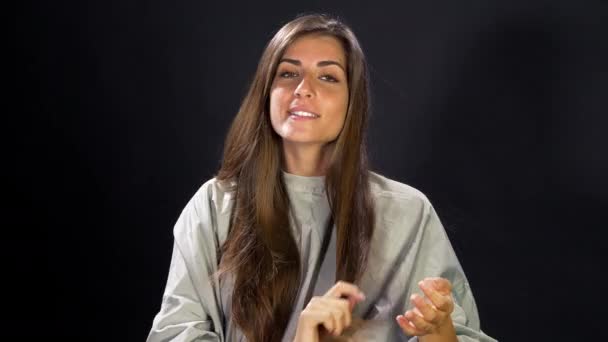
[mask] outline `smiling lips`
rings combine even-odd
[[[294,116],[304,118],[317,118],[320,116],[318,115],[313,113],[302,111],[296,111],[292,112],[289,112],[291,116]]]
[[[321,117],[318,114],[298,108],[294,108],[287,113],[289,113],[289,117],[295,120],[306,120],[315,119]]]

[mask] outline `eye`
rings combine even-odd
[[[290,78],[297,77],[298,75],[297,73],[288,71],[281,71],[283,72],[279,72],[278,76],[282,78]]]
[[[321,79],[329,82],[336,83],[339,81],[334,77],[328,74],[324,75],[323,75],[319,78]]]

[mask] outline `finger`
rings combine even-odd
[[[321,320],[321,323],[326,330],[332,335],[336,328],[334,319],[330,312],[324,310],[321,312],[319,312],[319,316]]]
[[[420,336],[425,334],[425,332],[417,329],[414,324],[410,321],[404,316],[403,315],[399,315],[395,318],[398,324],[407,335],[412,336]]]
[[[309,318],[314,324],[315,326],[322,325],[325,330],[331,334],[334,330],[334,323],[332,315],[320,305],[306,309],[306,314]]]
[[[410,299],[415,308],[421,316],[423,316],[426,321],[433,323],[437,323],[441,317],[439,315],[429,302],[419,295],[414,293],[410,298]]]
[[[355,299],[356,301],[355,303],[365,299],[365,295],[363,293],[356,285],[343,281],[339,281],[323,296],[328,297],[340,298],[343,297]]]
[[[349,311],[353,312],[352,311],[357,303],[361,301],[359,298],[349,297],[344,296],[341,298],[345,299],[344,298],[348,301],[348,305]]]
[[[432,285],[436,290],[442,294],[450,294],[452,290],[451,282],[447,279],[439,277],[433,277],[431,278],[427,278],[424,280],[429,280],[429,285]]]
[[[331,299],[336,302],[336,306],[341,310],[342,314],[341,319],[342,317],[342,325],[345,330],[348,327],[352,324],[352,308],[350,304],[350,301],[345,299]]]
[[[352,323],[352,315],[349,309],[349,302],[345,299],[326,297],[313,297],[310,301],[306,308],[307,310],[311,310],[327,312],[331,315],[332,323],[333,328],[331,332],[338,335],[342,333],[342,331]],[[322,322],[315,318],[315,324],[319,324]]]
[[[337,335],[340,335],[343,331],[345,329],[351,325],[352,321],[351,307],[349,300],[343,299],[331,299],[335,306],[335,310],[336,314],[339,314],[340,324],[340,329],[337,331]]]
[[[407,310],[404,316],[415,326],[417,330],[423,331],[426,334],[432,332],[433,325],[425,321],[422,316],[413,312],[412,310]]]
[[[340,335],[346,327],[350,326],[352,319],[348,301],[344,299],[330,298],[322,298],[318,303],[320,308],[330,313],[332,316],[334,322],[334,326],[333,335]]]
[[[413,311],[416,315],[418,315],[424,319],[423,315],[422,314],[419,310],[420,309],[418,309],[414,307],[414,308],[409,310]]]
[[[331,321],[328,325],[331,325],[332,329],[328,329],[329,333],[335,336],[337,332],[341,330],[341,325],[342,325],[341,321],[340,314],[336,312],[335,303],[328,302],[327,298],[322,298],[324,299],[318,302],[318,308],[324,312],[323,318],[326,320]]]
[[[426,296],[437,309],[444,312],[450,313],[453,309],[453,304],[452,299],[450,294],[445,295],[441,294],[432,287],[430,287],[426,281],[422,281],[418,283],[418,284],[421,289]]]

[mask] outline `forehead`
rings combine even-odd
[[[283,55],[284,58],[290,58],[300,60],[304,62],[307,60],[313,61],[324,60],[333,60],[339,62],[343,65],[345,64],[345,53],[341,42],[336,38],[330,35],[314,34],[309,34],[298,38],[288,46]]]

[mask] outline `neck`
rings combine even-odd
[[[284,140],[283,145],[283,149],[285,165],[285,171],[292,174],[303,176],[322,176],[326,174],[334,144],[326,145],[309,145],[285,142]]]

